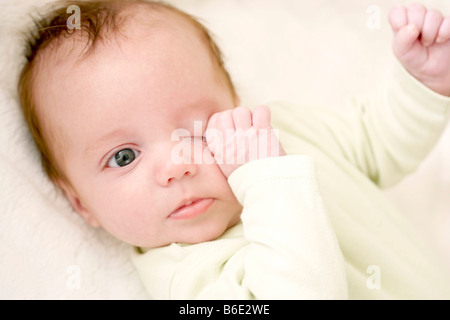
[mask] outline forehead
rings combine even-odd
[[[86,39],[81,32],[59,42],[55,42],[56,48],[51,46],[38,56],[38,62],[36,66],[37,74],[35,86],[42,94],[36,93],[37,100],[43,97],[48,97],[48,91],[63,93],[82,90],[87,94],[94,89],[97,97],[100,93],[98,89],[106,86],[111,95],[113,87],[121,82],[131,85],[130,80],[136,85],[139,80],[149,84],[151,79],[166,80],[175,76],[182,80],[182,76],[209,73],[215,76],[219,73],[214,71],[211,55],[197,29],[191,22],[177,14],[170,12],[160,12],[155,18],[155,12],[150,17],[143,11],[136,11],[136,19],[129,19],[120,32],[109,36],[96,45],[88,55],[83,56],[83,51],[86,47]],[[175,88],[180,82],[172,81],[171,85]],[[159,69],[165,68],[164,72],[158,73]],[[45,88],[46,84],[51,84],[50,88]],[[82,98],[76,96],[72,98]]]

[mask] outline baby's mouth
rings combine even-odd
[[[206,213],[213,203],[215,199],[211,198],[194,198],[190,199],[181,201],[177,208],[167,217],[169,218],[179,220],[185,220],[194,218]]]

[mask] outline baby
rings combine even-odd
[[[94,227],[101,227],[119,239],[133,246],[132,259],[152,298],[161,299],[301,299],[450,298],[450,275],[443,263],[424,243],[408,222],[384,197],[381,188],[395,183],[417,167],[433,146],[446,125],[450,108],[450,18],[420,5],[393,8],[389,17],[394,33],[393,51],[400,62],[384,89],[371,100],[353,100],[338,112],[279,103],[249,109],[242,107],[219,50],[206,29],[191,16],[160,2],[132,1],[82,1],[62,4],[39,24],[39,29],[30,42],[28,57],[20,78],[19,89],[24,114],[41,155],[44,167],[50,179],[62,190],[75,211]],[[80,29],[68,21],[67,7],[74,4],[80,8]]]

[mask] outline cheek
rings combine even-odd
[[[238,202],[233,193],[227,179],[222,172],[219,166],[215,163],[210,165],[204,165],[204,168],[207,173],[207,178],[205,178],[206,182],[205,182],[211,190],[218,194],[220,198],[230,203],[234,206],[235,204],[239,206]]]
[[[117,238],[130,244],[137,245],[142,245],[150,237],[155,237],[158,232],[161,228],[161,223],[158,219],[159,216],[157,210],[151,201],[148,200],[148,197],[134,195],[125,195],[121,196],[105,198],[105,202],[97,202],[96,205],[98,209],[96,213],[100,224],[104,229]]]
[[[157,226],[157,220],[158,214],[162,209],[158,207],[161,201],[155,201],[152,191],[140,186],[135,180],[133,188],[125,186],[120,183],[110,183],[105,186],[98,186],[83,198],[84,204],[86,208],[95,218],[103,228],[111,233],[118,238],[128,242],[129,238],[140,233],[139,229],[145,229],[149,232],[148,227]]]

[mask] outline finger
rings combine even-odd
[[[209,118],[206,129],[204,135],[208,144],[209,149],[214,152],[214,148],[215,150],[217,140],[216,137],[216,132],[219,132],[216,128],[217,118],[217,113],[215,113]]]
[[[238,129],[242,129],[246,130],[252,126],[252,115],[251,111],[247,108],[243,107],[238,107],[234,109],[233,108],[232,114],[235,128]]]
[[[234,130],[235,128],[232,114],[232,110],[226,110],[217,114],[216,119],[216,128],[223,131],[230,129]]]
[[[207,129],[205,130],[216,128],[217,116],[218,113],[213,113],[215,114],[212,114],[208,120],[207,125]]]
[[[224,122],[223,120],[226,116],[223,111],[212,115],[209,119],[207,128],[204,134],[207,144],[207,148],[209,149],[217,164],[223,164],[224,152],[224,141],[225,131],[223,127]],[[207,159],[206,161],[211,160]]]
[[[270,127],[271,117],[269,108],[265,106],[259,106],[254,109],[253,114],[253,126],[256,128],[266,128]]]
[[[393,50],[396,56],[399,58],[403,57],[407,52],[411,50],[419,36],[420,32],[415,24],[408,24],[408,25],[399,30],[397,34],[394,39]]]
[[[220,112],[214,114],[209,118],[207,128],[204,134],[209,148],[214,154],[218,154],[222,152],[221,148],[223,144],[227,129],[234,129],[234,126],[231,115],[231,109],[226,111]]]
[[[450,40],[450,17],[445,17],[440,27],[436,41],[438,43],[442,43],[446,41]]]
[[[423,25],[425,18],[427,10],[423,5],[419,4],[413,4],[407,8],[408,24],[414,23],[417,26],[419,30],[422,30]]]
[[[407,25],[408,21],[406,8],[402,6],[394,6],[391,10],[389,16],[389,21],[394,32],[396,33],[403,27]]]
[[[434,43],[436,39],[441,25],[444,19],[443,15],[439,11],[433,10],[429,10],[426,14],[421,34],[422,34],[421,39],[423,45],[428,46]]]

